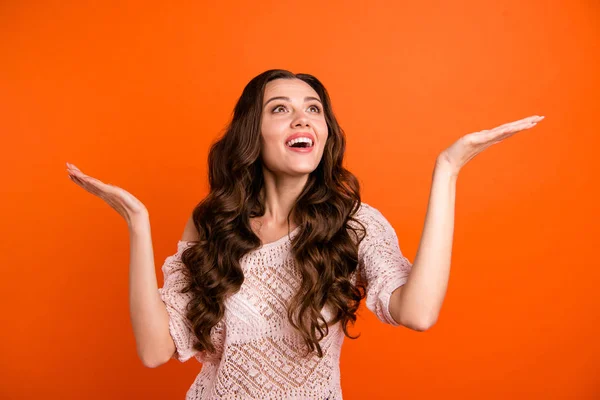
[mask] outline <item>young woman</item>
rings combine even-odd
[[[194,357],[204,365],[187,393],[187,399],[341,399],[339,360],[344,336],[354,339],[348,332],[348,323],[354,323],[360,301],[366,297],[366,306],[384,323],[424,331],[435,323],[445,295],[450,267],[456,181],[459,170],[481,151],[519,131],[532,127],[544,117],[535,116],[465,136],[437,156],[424,230],[414,264],[402,255],[394,228],[376,208],[361,201],[359,184],[355,176],[342,166],[346,138],[333,113],[327,91],[315,76],[271,69],[253,78],[243,90],[226,133],[209,149],[209,194],[193,209],[175,253],[163,263],[164,287],[157,288],[148,212],[142,203],[123,189],[100,182],[67,163],[71,180],[104,200],[127,220],[130,233],[130,313],[139,356],[146,367],[156,367],[174,358],[182,362]]]

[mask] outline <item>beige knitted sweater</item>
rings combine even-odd
[[[192,347],[197,340],[185,315],[185,308],[189,300],[189,293],[179,293],[186,279],[181,270],[186,267],[181,261],[181,253],[194,242],[178,241],[176,254],[167,257],[162,268],[164,283],[159,292],[170,316],[169,329],[176,346],[174,357],[183,363],[193,356],[202,364],[202,368],[187,393],[186,400],[199,399],[342,399],[339,363],[341,348],[345,337],[339,322],[329,328],[329,333],[320,343],[325,356],[321,359],[314,353],[306,359],[299,355],[305,349],[304,342],[288,322],[286,305],[298,288],[300,276],[290,252],[290,241],[299,231],[299,226],[287,236],[244,255],[240,261],[245,279],[240,290],[225,301],[225,316],[211,331],[211,338],[217,350],[216,354],[195,351]],[[396,326],[400,325],[389,314],[389,301],[392,292],[407,281],[412,264],[401,252],[395,230],[377,209],[363,202],[356,216],[366,227],[368,233],[358,248],[359,263],[351,282],[356,283],[357,277],[366,283],[366,306],[381,322]],[[326,306],[321,312],[328,322],[332,315]]]

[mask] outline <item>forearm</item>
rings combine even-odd
[[[454,226],[455,202],[457,174],[453,169],[437,162],[433,175],[428,207],[421,239],[408,280],[397,297],[399,314],[399,319],[415,326],[419,326],[426,329],[436,322],[446,293],[449,277]]]
[[[174,345],[169,333],[169,317],[165,306],[158,291],[149,218],[145,216],[133,221],[129,229],[130,237],[130,263],[129,286],[130,317],[136,342],[137,352],[144,365],[151,367],[157,366],[166,361],[175,350]]]

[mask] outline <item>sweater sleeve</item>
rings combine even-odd
[[[158,289],[160,295],[162,300],[165,304],[169,315],[169,330],[176,347],[176,351],[172,358],[184,362],[195,356],[202,362],[197,350],[193,349],[193,345],[198,341],[192,329],[191,323],[186,316],[186,308],[191,298],[192,293],[180,293],[180,291],[186,284],[188,277],[182,272],[185,267],[181,259],[182,254],[184,250],[191,246],[194,242],[179,241],[177,245],[177,251],[174,255],[167,257],[161,269],[164,277],[164,282],[163,287]]]
[[[366,307],[375,314],[380,321],[395,326],[400,326],[398,322],[393,319],[389,311],[389,302],[393,291],[406,283],[413,264],[402,254],[395,230],[383,215],[375,208],[363,203],[363,211],[361,221],[366,227],[366,235],[359,247],[359,262],[358,269],[360,277],[366,285]]]

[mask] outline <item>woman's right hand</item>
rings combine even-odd
[[[126,221],[131,229],[133,221],[140,217],[146,217],[148,214],[146,207],[136,198],[128,192],[123,189],[113,185],[104,183],[83,173],[74,165],[67,163],[67,171],[71,180],[89,192],[99,197],[119,213]]]

